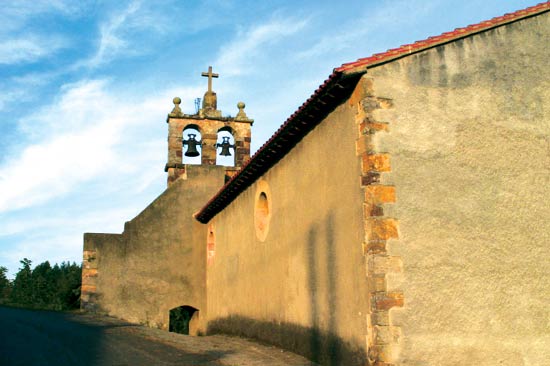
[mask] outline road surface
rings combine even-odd
[[[170,366],[174,365],[199,366],[313,366],[316,365],[301,357],[274,347],[261,345],[244,339],[218,335],[203,337],[192,337],[131,324],[111,318],[78,313],[65,313],[17,309],[0,306],[0,365],[11,366],[23,365],[28,366],[70,365],[87,366]]]

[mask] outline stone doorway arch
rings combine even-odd
[[[169,313],[169,331],[181,334],[192,335],[197,335],[198,321],[199,314],[199,310],[191,306],[185,305],[171,309]]]

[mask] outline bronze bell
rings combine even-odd
[[[217,142],[216,147],[221,147],[222,149],[220,155],[223,156],[231,156],[230,149],[235,147],[235,145],[231,145],[229,141],[229,137],[225,136],[222,136],[223,141],[221,142],[223,143],[218,143]]]
[[[200,154],[197,149],[197,146],[201,146],[202,142],[195,139],[196,134],[190,134],[192,133],[188,134],[189,139],[187,140],[183,140],[183,146],[188,145],[187,151],[185,152],[185,156],[191,157],[195,157],[200,155]]]

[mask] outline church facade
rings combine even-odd
[[[250,148],[252,120],[244,113],[244,103],[239,103],[237,117],[221,117],[211,83],[216,74],[208,70],[209,87],[200,110],[194,115],[183,114],[177,97],[168,119],[167,190],[126,225],[123,234],[84,234],[82,309],[100,312],[153,327],[171,329],[176,308],[186,312],[189,334],[225,333],[255,338],[289,349],[323,365],[526,365],[550,365],[549,298],[550,288],[550,118],[550,1],[533,7],[340,66],[251,158]],[[233,159],[234,167],[215,165],[220,153]],[[184,164],[184,156],[197,158],[200,165]]]

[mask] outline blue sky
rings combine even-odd
[[[220,76],[213,84],[218,96],[218,107],[225,114],[237,114],[237,101],[245,101],[248,116],[255,119],[253,130],[253,151],[263,144],[286,118],[296,110],[328,76],[340,64],[460,27],[534,5],[536,1],[471,0],[313,1],[241,1],[219,0],[197,1],[133,1],[7,0],[0,6],[0,265],[8,267],[11,277],[15,274],[23,257],[31,259],[35,265],[43,261],[81,261],[83,232],[121,232],[125,221],[132,219],[165,189],[166,138],[167,134],[166,115],[171,109],[173,96],[181,96],[183,112],[194,113],[194,99],[203,96],[207,83],[200,75],[210,64]]]

